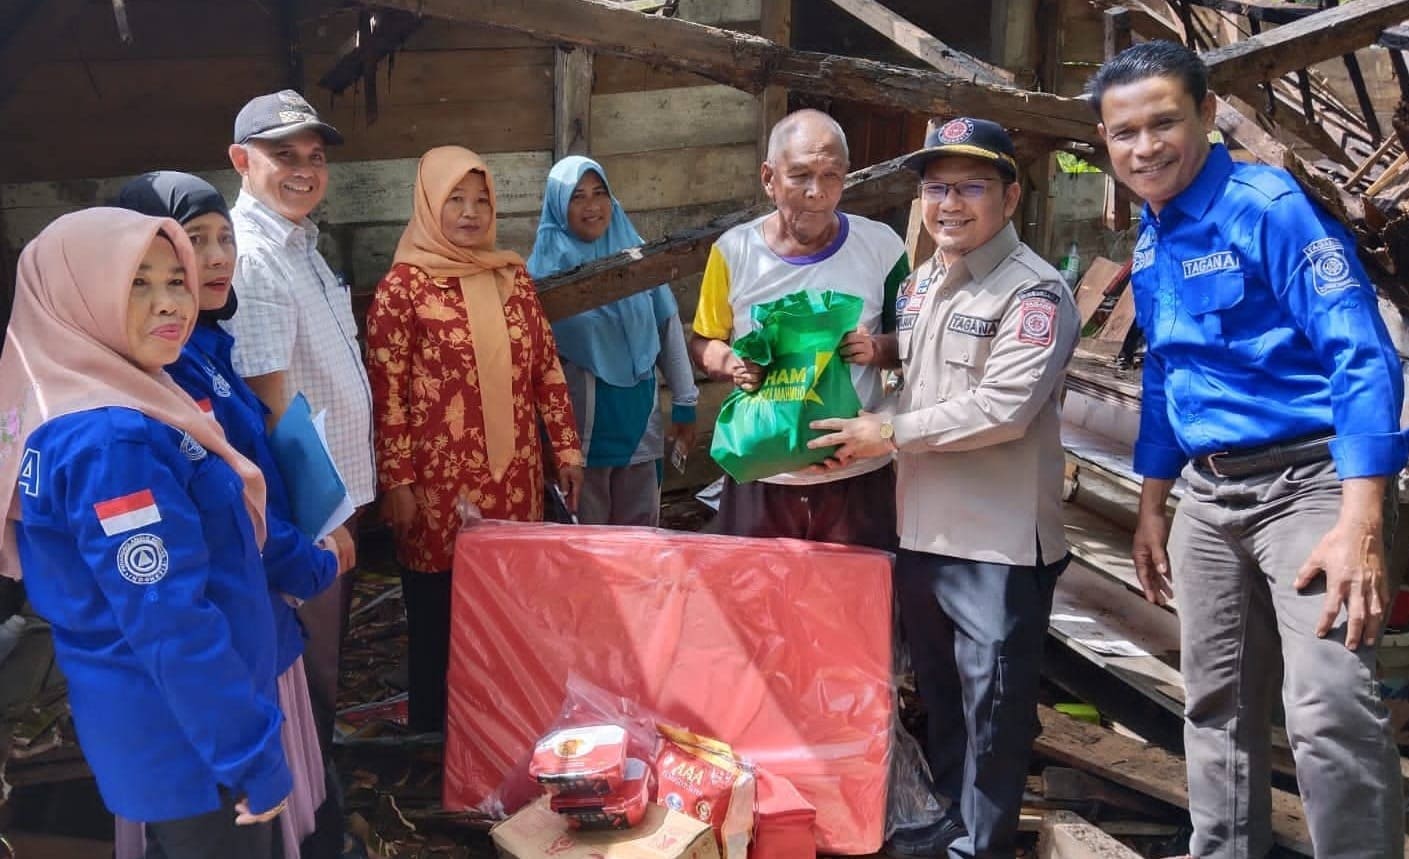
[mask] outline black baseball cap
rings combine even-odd
[[[315,109],[296,91],[288,89],[279,92],[259,96],[252,99],[241,109],[235,120],[233,137],[236,144],[243,144],[253,139],[262,140],[277,140],[305,130],[315,130],[321,135],[326,143],[335,145],[344,143],[344,138],[336,128],[321,120]]]
[[[1007,181],[1016,181],[1017,175],[1016,151],[1012,140],[1002,126],[992,121],[959,116],[941,124],[932,122],[927,132],[923,148],[910,155],[904,162],[905,166],[921,174],[929,163],[936,158],[950,155],[963,156],[992,161]]]

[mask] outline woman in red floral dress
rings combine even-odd
[[[409,700],[411,727],[424,731],[441,730],[444,719],[450,624],[450,575],[455,537],[460,525],[455,503],[462,497],[475,504],[487,518],[535,521],[543,517],[543,467],[538,420],[542,418],[569,506],[574,508],[581,483],[583,458],[567,389],[550,329],[520,255],[495,248],[497,208],[493,180],[482,158],[464,148],[448,146],[427,151],[418,165],[413,216],[398,244],[393,266],[377,288],[368,319],[369,373],[374,399],[378,482],[385,496],[384,513],[395,533],[408,621],[410,677]]]

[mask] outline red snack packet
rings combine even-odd
[[[662,724],[659,729],[664,740],[657,758],[657,804],[689,815],[712,826],[719,842],[723,859],[745,859],[753,827],[755,791],[754,777],[748,765],[734,755],[732,748],[723,742]]]
[[[554,794],[602,797],[616,791],[622,784],[626,760],[626,731],[618,725],[590,725],[563,729],[543,737],[536,745],[529,767],[530,775]]]

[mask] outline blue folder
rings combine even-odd
[[[301,391],[295,396],[269,436],[269,443],[289,495],[294,523],[304,533],[314,540],[320,539],[344,520],[330,521],[343,509],[350,511],[351,506],[346,487],[314,423],[310,407]]]

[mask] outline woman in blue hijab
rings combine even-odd
[[[586,457],[586,478],[576,515],[586,524],[654,525],[658,522],[660,485],[667,438],[659,405],[657,367],[664,374],[672,395],[670,439],[681,457],[694,445],[697,391],[675,299],[665,284],[555,323],[552,327],[571,394]],[[561,159],[549,173],[535,245],[527,264],[530,275],[538,280],[644,242],[606,183],[605,171],[597,162],[579,155]]]

